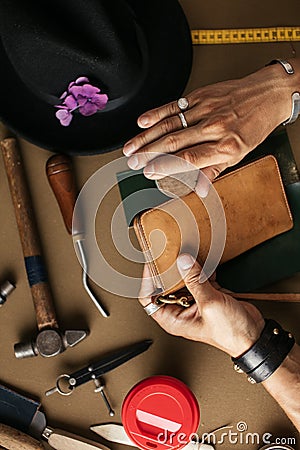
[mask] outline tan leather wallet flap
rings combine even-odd
[[[281,179],[276,159],[270,155],[249,164],[217,179],[213,184],[218,195],[211,189],[206,199],[199,198],[194,192],[180,199],[174,199],[146,212],[135,218],[134,228],[142,249],[149,264],[158,288],[162,288],[165,293],[173,292],[182,287],[183,283],[176,267],[176,259],[180,253],[188,252],[196,256],[202,266],[209,252],[212,240],[212,229],[214,234],[214,246],[219,245],[221,263],[231,259],[265,241],[292,228],[293,221]],[[225,238],[225,246],[223,251],[222,240],[222,234]],[[224,230],[224,212],[226,220],[226,226]],[[218,196],[221,202],[217,201]]]

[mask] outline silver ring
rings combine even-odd
[[[181,121],[183,128],[187,128],[188,126],[186,119],[183,112],[179,113],[178,115]]]
[[[144,307],[143,306],[144,311],[150,316],[160,309],[160,308],[165,305],[159,305],[152,302],[151,302]]]
[[[186,110],[189,108],[189,103],[187,99],[188,98],[183,97],[181,98],[179,98],[177,102],[178,106],[181,111],[185,111]]]

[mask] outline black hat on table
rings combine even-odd
[[[147,110],[176,99],[181,95],[189,77],[192,60],[192,47],[189,28],[184,14],[177,0],[42,0],[0,0],[0,118],[14,132],[37,145],[53,151],[77,155],[87,155],[107,152],[117,148],[139,132],[136,122],[138,116]]]

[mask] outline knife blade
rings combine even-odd
[[[96,433],[100,436],[109,441],[126,445],[136,447],[134,443],[131,441],[124,428],[121,424],[108,423],[106,424],[102,424],[90,427],[90,430]]]
[[[124,428],[122,424],[109,423],[101,424],[90,427],[90,430],[96,433],[103,438],[111,442],[122,444],[130,446],[137,448],[133,442],[131,441]],[[191,442],[184,447],[183,446],[183,450],[214,450],[214,448],[210,445],[199,442]]]
[[[94,442],[89,441],[81,437],[70,434],[63,430],[54,430],[47,426],[47,422],[45,414],[40,410],[41,404],[0,384],[0,422],[4,424],[0,427],[0,444],[9,450],[19,450],[23,447],[8,447],[7,433],[9,432],[12,437],[16,434],[22,432],[22,436],[29,446],[23,448],[35,450],[44,448],[36,441],[33,445],[32,440],[28,435],[32,436],[40,441],[46,440],[50,446],[56,450],[110,450],[106,447]],[[7,426],[11,427],[12,425],[20,431],[13,429],[7,430]]]

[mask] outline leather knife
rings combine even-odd
[[[129,438],[122,424],[108,423],[105,424],[96,425],[90,427],[90,430],[96,433],[103,438],[111,442],[122,444],[130,446],[137,448],[133,442]],[[203,443],[192,442],[188,444],[182,449],[187,450],[214,450],[213,446]]]

